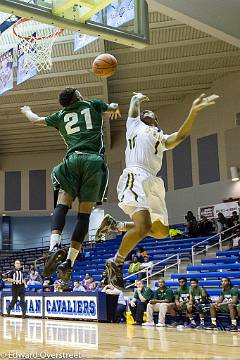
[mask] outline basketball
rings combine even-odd
[[[94,60],[93,65],[93,71],[96,76],[103,78],[107,78],[112,76],[115,72],[117,68],[117,62],[116,58],[112,55],[110,54],[101,54]]]

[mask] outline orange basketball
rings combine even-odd
[[[113,75],[115,72],[117,68],[117,61],[115,57],[113,55],[109,54],[105,53],[107,54],[102,54],[100,55],[94,60],[92,68],[93,68],[93,72],[99,77],[103,78],[107,78]]]

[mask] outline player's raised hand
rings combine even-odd
[[[31,111],[31,110],[30,106],[23,106],[22,108],[21,106],[21,111],[24,115],[25,114],[30,111]]]
[[[141,103],[147,101],[149,101],[149,98],[145,95],[141,93],[133,92],[133,96]]]
[[[212,95],[208,97],[207,98],[205,94],[201,94],[200,97],[195,100],[192,105],[191,111],[196,113],[207,107],[211,106],[215,104],[215,101],[213,101],[219,98],[219,96],[217,95]]]
[[[116,120],[116,119],[121,117],[121,114],[119,109],[119,105],[116,103],[111,103],[109,106],[107,113],[109,114],[109,119],[112,120]]]

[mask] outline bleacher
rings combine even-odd
[[[178,253],[180,259],[191,261],[191,246],[207,238],[196,237],[198,238],[189,238],[178,240],[172,240],[169,238],[162,240],[158,240],[151,238],[146,238],[137,245],[143,246],[147,251],[150,258],[154,263],[162,261],[162,263],[155,270],[162,268],[176,261]],[[94,248],[84,248],[85,261],[76,261],[75,264],[72,275],[72,280],[78,279],[82,279],[87,272],[92,275],[96,281],[99,281],[102,273],[105,267],[105,263],[108,258],[113,257],[117,250],[122,239],[122,236],[118,235],[115,239],[105,241],[104,243],[97,243]],[[6,252],[2,253],[0,257],[0,271],[5,272],[11,269],[16,258],[20,259],[26,270],[28,270],[30,264],[34,263],[36,259],[41,257],[44,252],[48,251],[47,247],[42,248],[36,248]],[[125,264],[123,268],[124,277],[128,275],[128,269],[129,265]],[[172,258],[165,262],[164,261],[168,256],[172,256]],[[131,279],[132,281],[137,277],[133,275]],[[201,245],[201,249],[208,244]]]
[[[166,282],[166,285],[174,289],[179,286],[177,279],[183,276],[187,278],[190,285],[190,279],[196,278],[200,280],[199,285],[205,287],[211,297],[218,296],[221,290],[220,287],[220,279],[223,277],[227,277],[231,279],[233,285],[240,286],[240,250],[231,250],[227,251],[216,251],[216,257],[212,258],[208,258],[202,259],[200,265],[186,267],[186,273],[174,274],[176,273],[171,274],[171,280]],[[154,286],[157,286],[156,282]]]
[[[33,247],[35,248],[30,248],[22,250],[5,251],[1,251],[0,256],[0,272],[5,273],[12,269],[15,259],[19,259],[24,266],[24,270],[28,271],[30,264],[34,263],[36,259],[42,257],[42,256],[44,252],[48,252],[48,247]]]
[[[158,240],[148,237],[140,242],[137,246],[142,246],[147,252],[151,260],[155,263],[161,261],[163,262],[153,269],[156,271],[176,261],[178,253],[181,259],[191,261],[191,256],[192,246],[206,239],[206,237],[188,238],[177,240],[173,240],[169,238]],[[82,278],[87,273],[91,274],[95,280],[99,280],[104,269],[106,260],[114,256],[123,237],[119,235],[115,239],[106,241],[105,243],[96,244],[95,248],[85,250],[85,261],[76,261],[73,271],[72,278],[73,280]],[[128,274],[128,270],[129,264],[125,264],[123,267],[123,274],[125,278]],[[199,247],[202,249],[205,248],[208,244],[207,242]],[[171,259],[164,261],[167,257],[174,255]],[[132,275],[130,280],[135,280],[136,276]]]
[[[190,266],[186,267],[186,273],[175,273],[171,274],[171,281],[167,281],[167,285],[175,288],[178,284],[176,280],[182,276],[186,276],[189,280],[192,278],[198,278],[200,281],[200,285],[204,286],[209,290],[214,290],[217,294],[219,291],[219,279],[224,276],[230,277],[235,285],[240,285],[240,250],[228,251],[216,251],[216,257],[210,258],[203,258],[200,265]],[[161,261],[160,265],[154,267],[154,271],[160,270],[176,262],[178,254],[180,260],[191,262],[192,252],[192,246],[202,242],[207,237],[188,238],[177,240],[173,240],[169,238],[160,240],[148,237],[141,241],[138,245],[144,247],[150,258],[155,264]],[[117,250],[123,237],[119,235],[115,239],[109,240],[102,243],[97,243],[94,248],[84,248],[84,254],[85,258],[84,261],[76,260],[72,274],[72,280],[82,280],[86,273],[90,274],[94,277],[95,281],[99,281],[105,268],[105,263],[107,259],[113,257]],[[43,248],[35,248],[1,254],[0,261],[0,270],[4,272],[10,270],[15,259],[19,258],[24,265],[25,269],[38,258],[42,256],[43,252],[48,251],[47,247]],[[212,237],[209,242],[207,241],[194,249],[199,250],[205,249],[208,245],[212,244]],[[123,273],[124,277],[128,276],[128,270],[129,264],[123,265]],[[136,279],[136,275],[132,275],[128,280],[133,281]],[[217,234],[215,240],[217,240]]]

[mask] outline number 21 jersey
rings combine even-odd
[[[96,99],[88,101],[76,101],[71,105],[53,114],[46,117],[45,119],[47,126],[55,127],[60,133],[63,138],[65,143],[67,146],[67,154],[77,150],[86,153],[92,153],[102,155],[104,154],[103,133],[103,126],[102,113],[108,111],[108,105],[101,100]]]

